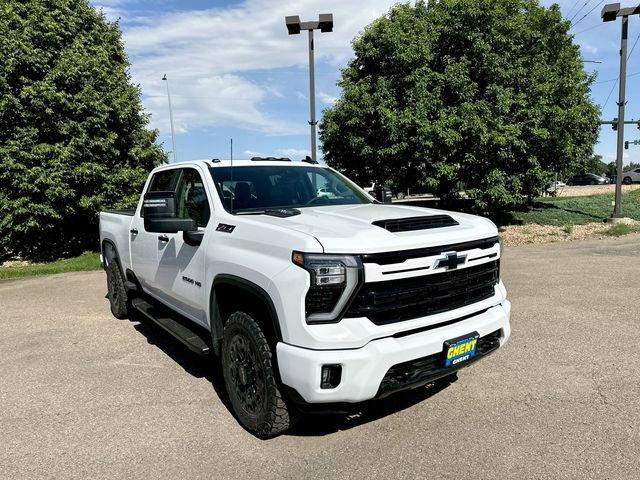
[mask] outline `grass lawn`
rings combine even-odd
[[[59,273],[77,271],[83,271],[96,270],[100,268],[100,261],[98,253],[90,252],[86,252],[81,255],[73,258],[59,260],[48,263],[37,263],[25,265],[19,265],[4,267],[0,267],[0,279],[6,279]]]
[[[578,225],[602,221],[610,216],[613,209],[612,202],[614,198],[613,194],[578,197],[562,197],[558,198],[550,197],[539,198],[531,209],[525,212],[512,212],[509,224],[534,224],[560,226]],[[622,209],[624,216],[640,221],[640,190],[635,190],[623,194]]]

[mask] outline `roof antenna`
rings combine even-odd
[[[233,183],[233,138],[230,138],[230,183]],[[234,192],[230,199],[230,208],[232,215],[234,211],[233,206],[233,202],[235,194],[235,187],[233,188]]]

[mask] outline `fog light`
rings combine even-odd
[[[342,371],[342,365],[323,365],[321,373],[321,389],[331,389],[336,388],[340,384]]]

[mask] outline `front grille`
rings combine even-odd
[[[497,330],[477,340],[477,354],[472,359],[457,366],[448,367],[444,367],[444,353],[442,352],[395,365],[388,370],[380,385],[377,397],[380,398],[387,396],[392,393],[405,389],[419,387],[449,374],[493,352],[499,347],[502,334],[502,330]]]
[[[368,317],[374,324],[381,325],[434,314],[459,308],[487,299],[494,295],[494,286],[499,282],[499,259],[481,265],[434,274],[389,281],[365,283],[361,288],[346,314],[347,317]]]
[[[371,224],[381,227],[391,232],[398,232],[413,231],[446,227],[447,226],[454,226],[460,224],[448,215],[432,215],[430,216],[425,216],[385,220],[376,221]]]

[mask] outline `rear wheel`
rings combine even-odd
[[[280,434],[289,429],[293,422],[292,413],[285,401],[276,379],[272,351],[268,341],[258,323],[249,315],[243,312],[236,312],[230,316],[224,328],[222,351],[222,367],[226,387],[234,412],[242,426],[259,438],[269,438]]]
[[[633,183],[631,177],[624,177],[623,182],[625,185],[629,185]]]
[[[115,260],[109,262],[106,268],[108,292],[107,296],[109,300],[112,314],[119,319],[124,319],[128,317],[130,312],[129,303],[123,278],[117,263]]]

